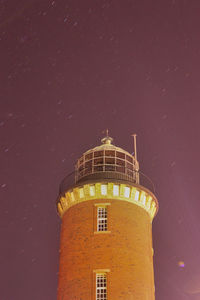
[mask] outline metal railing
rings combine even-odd
[[[129,175],[125,173],[108,171],[104,171],[92,173],[87,173],[86,171],[86,175],[81,177],[79,180],[75,180],[80,177],[78,176],[77,171],[73,171],[64,178],[61,183],[59,189],[60,194],[62,194],[72,186],[80,183],[80,184],[86,181],[95,180],[104,180],[102,179],[109,180],[116,180],[128,182],[138,184],[143,186],[150,190],[151,192],[155,193],[155,188],[153,183],[151,179],[141,171],[133,171],[132,176]]]

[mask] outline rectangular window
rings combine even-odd
[[[113,195],[115,196],[119,196],[119,185],[113,185]]]
[[[139,199],[139,191],[136,191],[135,196],[135,200],[138,201]]]
[[[101,188],[101,194],[103,195],[107,195],[107,185],[103,185],[102,183]]]
[[[96,186],[92,185],[90,187],[90,196],[95,196],[95,187]]]
[[[102,274],[98,273],[100,274],[97,273],[96,276],[96,300],[107,300],[107,279],[106,274]]]
[[[124,192],[124,196],[127,198],[129,198],[130,194],[130,188],[129,187],[125,187]]]
[[[98,207],[97,210],[97,231],[107,231],[107,207]]]

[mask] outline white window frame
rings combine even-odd
[[[103,232],[108,230],[108,215],[107,206],[99,206],[101,205],[97,206],[97,231],[99,232]]]
[[[105,273],[96,273],[96,300],[105,300],[109,299],[107,297],[107,274]]]

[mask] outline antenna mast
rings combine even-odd
[[[136,134],[132,134],[132,135],[134,139],[134,155],[137,162],[137,151],[136,138],[137,135]]]

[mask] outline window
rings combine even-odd
[[[80,194],[80,198],[83,198],[84,196],[84,192],[83,188],[80,188],[79,191]]]
[[[96,186],[92,185],[90,187],[90,196],[95,196],[95,187]]]
[[[102,274],[98,273],[96,275],[96,300],[107,300],[107,279],[106,274]]]
[[[129,187],[125,187],[124,192],[124,196],[127,198],[129,198],[130,194],[130,188]]]
[[[107,195],[107,185],[103,185],[102,183],[101,188],[101,194],[103,195]]]
[[[113,185],[113,195],[115,196],[119,196],[119,185]]]
[[[92,159],[93,153],[88,153],[90,154],[85,155],[85,160],[89,160]]]
[[[109,213],[109,209],[110,211],[109,206],[112,204],[108,202],[109,203],[96,203],[94,204],[95,208],[95,215],[94,222],[95,220],[94,229],[94,234],[107,234],[111,233],[110,228],[109,220],[108,220],[110,212]]]
[[[107,231],[107,207],[98,207],[97,210],[97,231]]]
[[[135,200],[138,201],[139,199],[139,191],[136,191],[135,196]]]

